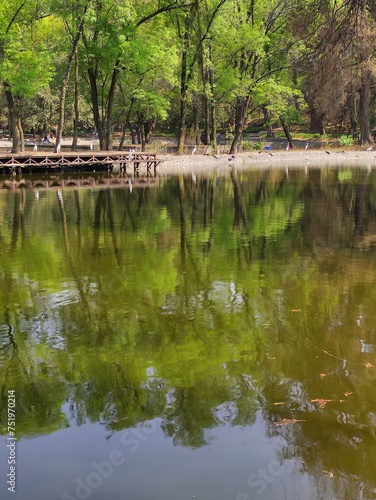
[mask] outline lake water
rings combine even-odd
[[[0,193],[0,372],[1,394],[0,497],[27,500],[192,500],[347,500],[376,498],[376,172],[365,168],[280,169],[276,168],[207,176],[159,178],[155,185],[107,189],[67,189]],[[16,495],[7,491],[9,474],[16,474]],[[13,408],[13,394],[14,390],[16,421],[8,425],[7,407]],[[15,471],[10,462],[15,455]]]

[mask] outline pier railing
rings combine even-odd
[[[141,167],[145,168],[147,176],[156,175],[156,169],[162,160],[157,159],[156,153],[144,152],[100,152],[54,153],[45,154],[34,152],[30,153],[10,154],[0,155],[0,172],[4,173],[8,172],[13,173],[52,173],[57,171],[62,172],[74,172],[106,170],[111,171],[116,170],[122,173],[127,173],[128,167],[132,170],[135,177],[140,175]]]

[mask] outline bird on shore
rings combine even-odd
[[[195,145],[192,150],[192,155],[194,155],[195,154],[197,150],[197,146]]]
[[[309,144],[307,141],[305,148],[305,150],[307,150],[309,146]]]
[[[287,152],[290,148],[290,143],[287,143],[286,150]]]
[[[367,148],[367,151],[372,151],[373,149],[372,145],[371,147]]]

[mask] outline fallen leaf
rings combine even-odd
[[[372,368],[375,366],[371,364],[372,363],[367,362],[363,364],[366,368]]]
[[[319,399],[314,399],[310,401],[313,403],[318,403],[320,408],[325,408],[326,404],[330,402],[338,402],[342,403],[346,401],[345,400],[335,399],[337,400],[325,399],[317,398]]]
[[[321,471],[327,474],[328,474],[329,478],[333,478],[334,476],[334,474],[330,471],[323,470]]]
[[[317,398],[319,399],[315,399],[311,400],[311,402],[316,403],[318,403],[320,408],[325,408],[325,407],[327,403],[333,401],[329,399],[325,399]]]
[[[279,422],[275,422],[275,425],[278,426],[283,426],[300,422],[304,422],[306,420],[298,419],[288,419],[284,418],[283,420]]]
[[[128,417],[124,417],[124,418],[117,419],[113,420],[112,424],[113,423],[116,424],[120,422],[128,419]]]

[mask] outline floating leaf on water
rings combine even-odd
[[[323,470],[321,471],[327,474],[328,474],[329,478],[333,478],[334,476],[334,474],[330,471]]]
[[[128,417],[124,417],[124,418],[117,419],[113,420],[113,422],[111,423],[116,424],[120,422],[128,419]]]
[[[329,399],[316,398],[318,399],[314,399],[310,401],[313,403],[318,403],[320,408],[325,408],[325,407],[327,403],[333,401]]]
[[[300,419],[290,419],[284,418],[282,421],[276,422],[275,423],[276,426],[283,426],[291,424],[294,424],[299,422],[303,422],[306,420]]]
[[[283,405],[286,403],[284,402],[277,402],[273,403],[273,405]]]
[[[326,404],[330,402],[338,402],[342,403],[346,400],[342,400],[338,399],[338,400],[327,399],[318,398],[316,399],[311,400],[312,403],[318,403],[320,408],[325,408]]]
[[[291,309],[291,312],[302,312],[302,310],[300,309]]]
[[[352,392],[346,392],[345,391],[344,396],[348,397],[350,395],[354,393]]]
[[[375,366],[368,362],[364,363],[363,362],[363,366],[365,366],[367,368],[374,368]]]
[[[320,373],[320,378],[323,378],[328,376],[328,374],[322,373]]]
[[[267,356],[267,359],[271,360],[275,360],[276,358],[275,357],[271,357]]]

